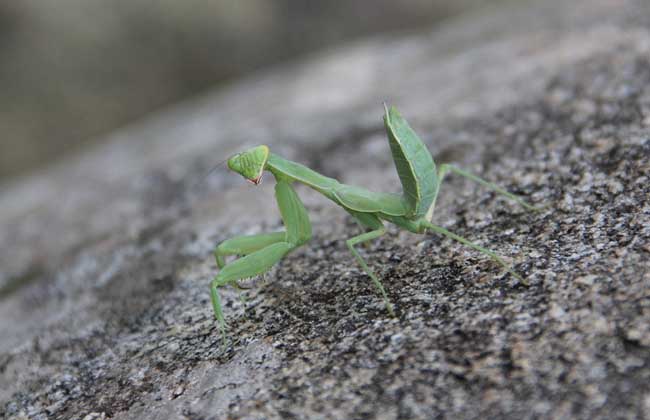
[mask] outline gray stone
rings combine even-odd
[[[650,416],[650,183],[650,8],[645,1],[596,0],[554,1],[505,3],[491,10],[454,19],[429,32],[373,38],[259,74],[116,132],[102,145],[2,188],[0,196],[0,335],[0,413],[6,418],[127,419],[424,418],[641,418]],[[231,327],[226,348],[222,347],[209,302],[207,283],[217,270],[210,253],[217,242],[236,235],[281,228],[269,181],[256,189],[227,171],[217,172],[202,184],[198,181],[212,165],[247,144],[265,143],[278,153],[348,182],[379,190],[399,190],[380,120],[382,100],[397,105],[424,139],[438,161],[453,161],[548,209],[532,214],[469,182],[450,176],[443,186],[436,222],[505,256],[532,284],[526,288],[490,261],[457,244],[434,236],[416,236],[394,230],[362,250],[383,280],[398,315],[390,319],[372,285],[348,253],[344,240],[360,230],[343,212],[313,192],[299,187],[314,223],[314,240],[282,261],[240,300],[235,290],[224,289],[225,312]]]

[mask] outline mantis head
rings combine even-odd
[[[255,184],[259,184],[269,156],[269,148],[265,145],[260,145],[235,155],[228,160],[228,168],[241,175],[246,179]]]

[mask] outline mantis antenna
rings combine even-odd
[[[203,182],[218,169],[222,166],[228,161],[229,157],[224,159],[215,165],[201,178],[201,182]]]
[[[195,187],[199,185],[204,182],[211,175],[215,172],[226,163],[227,163],[229,159],[233,157],[235,155],[230,155],[222,160],[218,163],[213,166],[195,185]]]
[[[230,157],[228,157],[211,167],[211,169],[202,176],[198,181],[194,183],[190,189],[190,190],[194,190],[207,180],[207,178],[215,172],[226,163]]]

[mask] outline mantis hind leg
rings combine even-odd
[[[480,252],[489,257],[503,267],[525,285],[529,284],[518,274],[500,257],[492,251],[476,244],[439,226],[432,224],[431,220],[437,197],[439,193],[441,184],[446,174],[451,172],[476,182],[516,202],[526,209],[534,211],[540,211],[541,209],[533,206],[521,198],[507,191],[495,184],[485,180],[459,168],[453,165],[447,164],[441,164],[438,170],[437,177],[437,186],[433,201],[429,211],[425,219],[421,221],[421,226],[434,232],[444,235]]]
[[[431,231],[453,239],[489,257],[503,267],[521,282],[525,285],[529,283],[525,280],[517,273],[500,257],[497,254],[490,250],[474,243],[465,238],[451,232],[444,228],[423,220],[421,222],[422,226]]]
[[[505,190],[497,185],[450,164],[441,164],[438,170],[437,179],[438,185],[436,189],[435,197],[433,201],[432,210],[436,199],[440,189],[440,185],[444,177],[447,173],[451,172],[476,182],[485,187],[492,190],[501,195],[516,202],[527,210],[534,211],[541,211],[542,209],[535,207],[524,200],[520,197]]]
[[[355,212],[348,210],[362,226],[371,227],[373,230],[348,239],[346,244],[353,255],[366,274],[370,277],[374,284],[381,294],[387,309],[391,316],[395,316],[392,306],[385,290],[381,282],[372,270],[368,266],[366,262],[354,247],[354,246],[377,238],[381,236],[386,232],[382,222],[373,214]]]

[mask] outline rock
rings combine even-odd
[[[462,16],[430,31],[373,38],[260,74],[116,132],[103,145],[3,188],[0,197],[0,285],[0,413],[6,418],[117,418],[121,419],[220,418],[639,418],[650,415],[650,313],[648,309],[650,218],[648,175],[650,171],[650,9],[645,1],[583,0],[507,3],[481,14]],[[443,186],[436,222],[505,256],[532,284],[526,288],[488,260],[449,240],[399,233],[394,229],[362,251],[384,281],[398,316],[390,319],[371,283],[348,253],[344,240],[360,230],[343,212],[310,190],[299,188],[314,224],[314,240],[286,258],[240,300],[234,289],[222,292],[230,330],[225,349],[212,317],[207,284],[217,270],[210,253],[216,243],[232,236],[280,228],[269,181],[255,190],[234,174],[218,171],[204,184],[197,183],[212,165],[247,144],[267,143],[274,151],[341,180],[379,190],[398,189],[380,118],[383,100],[397,105],[421,135],[438,161],[452,161],[548,208],[531,214],[467,181],[450,176]]]

